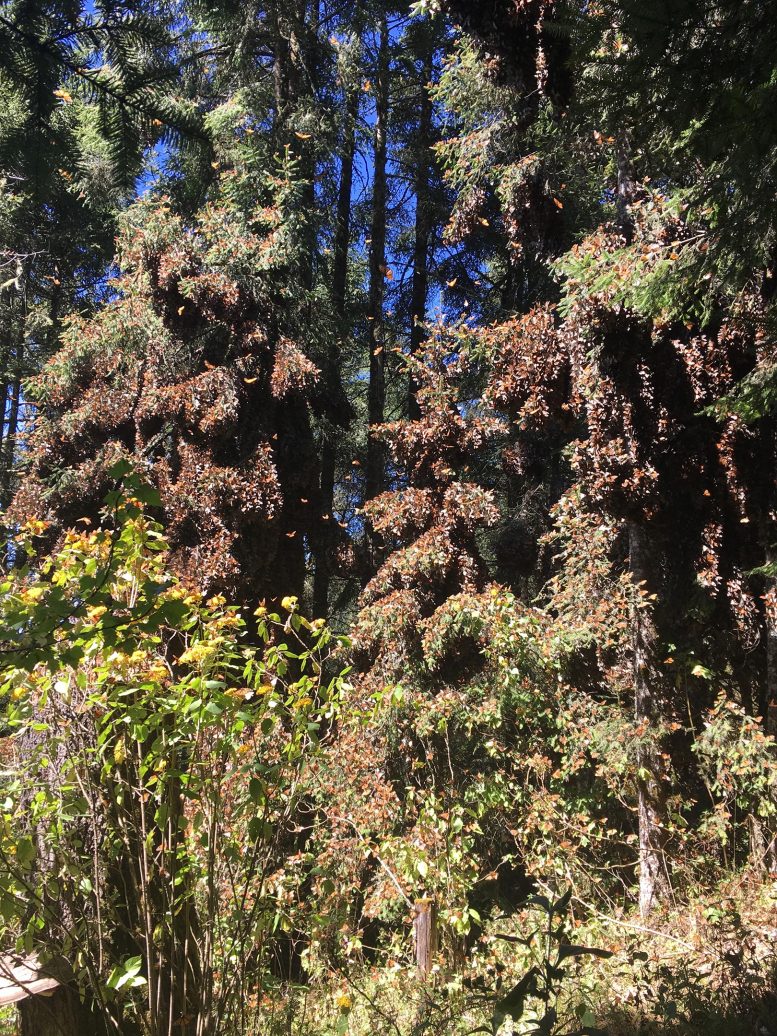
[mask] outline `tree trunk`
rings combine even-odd
[[[280,3],[275,3],[274,11],[273,72],[274,101],[275,105],[274,118],[274,128],[276,136],[279,136],[285,119],[285,113],[287,93],[287,56],[288,44],[283,31],[283,23],[280,12]]]
[[[291,108],[303,98],[315,100],[318,63],[318,25],[319,21],[318,0],[313,0],[309,9],[308,0],[299,0],[290,31],[288,100]],[[314,284],[317,252],[318,231],[315,194],[316,164],[314,142],[300,139],[294,131],[294,125],[287,127],[287,138],[298,164],[302,180],[301,205],[306,217],[304,228],[305,239],[301,263],[300,280],[305,290],[311,292]],[[312,301],[308,305],[308,319],[313,321]]]
[[[634,197],[634,183],[628,132],[623,132],[618,135],[616,146],[617,181],[616,200],[616,210],[619,227],[627,244],[632,240],[634,232],[634,225],[630,207]]]
[[[659,640],[651,608],[646,600],[646,592],[651,586],[653,573],[651,544],[644,523],[633,521],[628,524],[630,577],[641,596],[632,611],[632,666],[634,690],[635,721],[640,730],[638,738],[636,780],[638,804],[639,870],[639,903],[641,916],[647,916],[655,904],[666,899],[671,891],[665,850],[666,840],[666,800],[667,774],[657,727],[661,720],[666,703],[665,682],[657,655]],[[632,240],[634,228],[630,208],[634,195],[634,183],[628,133],[624,131],[618,135],[616,146],[617,178],[616,208],[619,227],[626,243]]]
[[[342,341],[346,334],[346,296],[349,252],[351,235],[351,200],[356,142],[356,122],[359,106],[359,89],[354,86],[349,90],[347,98],[333,256],[332,283],[331,295],[333,312],[338,325],[336,334],[331,339],[324,379],[331,393],[339,389],[339,363]],[[325,429],[321,455],[321,467],[319,501],[319,514],[331,516],[326,520],[322,520],[316,556],[313,590],[313,612],[316,617],[327,617],[332,554],[334,547],[332,516],[334,497],[336,466],[336,428],[329,424]]]
[[[19,312],[16,322],[11,311],[9,322],[9,341],[5,348],[3,376],[3,417],[1,433],[2,449],[0,456],[0,509],[5,512],[12,501],[14,493],[14,472],[22,395],[22,382],[24,375],[25,349],[25,334],[27,314],[25,286],[18,295]],[[22,264],[18,276],[24,278],[26,287],[27,266]]]
[[[632,521],[629,525],[629,563],[631,579],[644,598],[632,608],[632,657],[636,724],[641,728],[637,752],[637,779],[639,846],[639,901],[641,915],[646,916],[655,904],[666,899],[671,891],[665,851],[666,839],[666,801],[667,775],[657,728],[661,720],[665,703],[664,684],[657,658],[658,636],[651,610],[644,599],[645,590],[651,585],[651,546],[644,525]]]
[[[11,388],[10,401],[4,423],[4,431],[2,465],[2,481],[0,491],[0,509],[5,512],[10,504],[14,494],[14,465],[18,432],[21,397],[21,366],[23,355],[23,347],[20,343],[17,353],[17,373]]]
[[[109,1031],[101,1015],[81,1002],[77,992],[72,987],[62,986],[49,996],[32,996],[18,1003],[19,1023],[19,1036],[108,1036]]]
[[[431,226],[431,185],[432,101],[429,88],[433,73],[434,46],[431,36],[427,41],[421,70],[420,99],[415,182],[415,213],[413,275],[411,292],[410,335],[411,354],[417,353],[422,345],[425,333],[423,325],[426,315],[428,288],[428,272]],[[411,420],[416,420],[421,416],[416,397],[417,385],[411,372],[408,388],[408,414]]]
[[[755,870],[764,874],[777,872],[777,837],[772,830],[770,825],[766,825],[760,817],[752,813],[747,816],[747,824],[751,865]]]
[[[306,317],[309,323],[315,319],[311,292],[314,285],[317,256],[317,223],[315,217],[315,150],[313,142],[299,136],[295,116],[298,105],[315,101],[318,54],[318,0],[290,0],[275,5],[274,69],[276,108],[276,138],[296,161],[302,181],[301,206],[307,218],[300,235],[300,256],[297,274],[299,283],[308,296]],[[311,536],[311,507],[306,503],[313,481],[318,477],[318,462],[306,402],[288,400],[276,412],[274,458],[283,492],[283,506],[278,522],[278,543],[267,598],[285,595],[303,596],[307,573],[305,535]]]
[[[375,89],[374,165],[370,253],[369,260],[370,277],[368,306],[370,365],[369,369],[368,414],[369,433],[367,455],[365,497],[367,501],[383,491],[385,473],[385,452],[383,444],[372,434],[374,429],[384,422],[385,404],[385,358],[383,334],[383,307],[386,272],[387,141],[389,54],[389,32],[385,9],[380,17],[378,62]]]

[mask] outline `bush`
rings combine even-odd
[[[289,597],[278,613],[258,608],[256,630],[220,596],[206,600],[167,574],[164,536],[144,510],[155,503],[154,494],[124,472],[125,490],[112,496],[104,529],[67,532],[53,556],[35,562],[34,539],[46,530],[30,525],[13,545],[16,562],[0,588],[0,634],[3,656],[2,689],[9,735],[4,742],[5,793],[0,824],[0,943],[46,959],[62,958],[71,964],[78,988],[107,1023],[147,1034],[244,1031],[246,1018],[266,990],[281,944],[289,944],[304,875],[298,863],[305,837],[306,772],[339,711],[345,675],[328,675],[339,644],[322,622],[307,622]]]

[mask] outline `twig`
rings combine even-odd
[[[413,907],[414,905],[403,889],[396,876],[385,862],[378,854],[369,842],[359,830],[356,824],[349,818],[332,815],[331,819],[345,823],[350,825],[356,834],[365,844],[369,845],[372,854],[391,880],[408,906]]]
[[[698,949],[691,944],[677,937],[665,932],[645,926],[638,925],[611,917],[598,911],[591,905],[577,896],[573,896],[572,899],[579,903],[592,913],[599,919],[612,924],[635,931],[653,935],[673,942],[688,950],[695,952]]]

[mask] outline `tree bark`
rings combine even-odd
[[[432,134],[432,101],[429,88],[433,73],[434,47],[431,37],[427,41],[422,63],[420,83],[420,98],[415,181],[415,213],[413,274],[411,294],[410,331],[410,342],[411,354],[416,354],[420,350],[425,334],[423,323],[426,317],[429,273],[428,269],[432,218],[431,210]],[[411,371],[408,388],[408,415],[411,420],[416,420],[421,416],[416,396],[418,386]]]
[[[300,237],[299,261],[297,273],[299,283],[307,295],[306,317],[309,324],[315,319],[312,297],[317,259],[317,222],[315,218],[315,185],[316,163],[314,143],[298,136],[299,127],[294,120],[296,107],[302,102],[315,101],[318,58],[319,0],[290,0],[276,5],[274,62],[276,105],[281,117],[276,120],[276,135],[296,161],[303,184],[300,204],[306,218]],[[278,544],[274,566],[282,581],[278,586],[278,575],[272,575],[275,585],[270,593],[303,595],[307,573],[305,534],[311,537],[311,507],[301,502],[309,497],[311,485],[318,478],[318,461],[306,402],[299,399],[295,402],[288,400],[277,411],[275,461],[283,491],[284,501],[278,524]]]
[[[274,32],[273,51],[273,82],[275,107],[274,118],[274,127],[276,135],[279,135],[284,121],[287,95],[287,59],[288,43],[284,36],[282,19],[280,12],[280,3],[276,2],[274,9],[273,28]]]
[[[634,181],[628,133],[622,132],[618,137],[616,144],[617,183],[616,196],[616,210],[619,227],[626,242],[630,243],[634,233],[634,225],[630,207],[634,196]]]
[[[324,379],[332,391],[338,389],[339,363],[342,342],[346,335],[346,296],[349,252],[351,236],[351,200],[356,142],[356,123],[359,105],[359,89],[355,86],[349,90],[347,98],[333,256],[331,300],[333,312],[338,325],[336,333],[331,339]],[[327,617],[334,544],[332,517],[336,469],[336,428],[328,425],[325,430],[322,448],[319,502],[319,514],[330,516],[326,521],[322,518],[316,557],[313,590],[313,612],[316,617]]]
[[[387,132],[389,76],[389,35],[387,15],[384,9],[380,15],[378,60],[375,90],[374,164],[371,233],[369,264],[370,275],[368,309],[369,331],[368,339],[370,354],[368,402],[368,439],[365,494],[367,501],[383,491],[385,477],[385,452],[383,444],[373,434],[374,429],[385,421],[385,357],[383,335],[383,308],[386,272],[387,142]]]
[[[315,100],[318,63],[318,27],[319,19],[318,0],[313,0],[309,7],[308,0],[299,0],[290,31],[289,50],[289,73],[288,96],[290,107],[298,103],[303,97]],[[301,264],[301,282],[306,291],[311,292],[314,284],[317,253],[317,230],[315,189],[316,169],[315,149],[312,141],[302,140],[292,132],[294,127],[290,124],[287,135],[298,163],[303,182],[301,200],[302,210],[306,215],[304,245]],[[313,320],[312,301],[308,306],[308,319]]]
[[[642,916],[647,916],[655,904],[666,899],[671,891],[665,851],[667,837],[666,826],[666,802],[667,774],[657,727],[663,717],[665,698],[657,654],[659,639],[652,613],[644,600],[645,591],[651,584],[651,545],[644,526],[632,521],[629,525],[629,567],[632,581],[642,594],[643,600],[634,605],[632,616],[632,655],[635,721],[640,729],[637,753],[637,777],[639,852],[639,903]]]
[[[21,400],[21,368],[23,360],[23,345],[21,342],[17,348],[16,361],[16,372],[10,390],[10,397],[4,422],[4,432],[2,456],[2,483],[0,489],[0,509],[5,512],[12,501],[14,493],[14,463],[16,454]]]
[[[14,472],[22,397],[22,382],[25,372],[25,336],[28,313],[26,293],[29,261],[18,263],[17,272],[17,283],[21,284],[9,309],[8,339],[4,349],[3,378],[3,417],[0,429],[0,441],[2,445],[0,455],[0,509],[6,512],[14,496]],[[14,301],[19,307],[14,320]]]
[[[109,1031],[100,1013],[90,1009],[86,1004],[81,1003],[78,993],[71,987],[63,986],[50,996],[32,996],[20,1002],[18,1006],[19,1022],[19,1036],[109,1036]]]
[[[658,728],[666,706],[665,681],[657,655],[659,639],[652,611],[646,600],[646,593],[653,584],[655,554],[644,522],[632,521],[628,523],[629,565],[631,580],[641,596],[632,608],[632,662],[635,722],[640,729],[636,761],[639,855],[639,903],[641,916],[647,916],[656,904],[668,898],[671,889],[666,853],[666,805],[667,775]],[[617,180],[616,209],[619,228],[626,242],[630,242],[635,231],[630,207],[634,197],[634,177],[628,134],[624,129],[618,136],[616,144]]]

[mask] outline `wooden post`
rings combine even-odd
[[[423,980],[428,980],[437,950],[437,909],[433,900],[429,898],[424,898],[416,901],[414,911],[414,943],[418,977]]]

